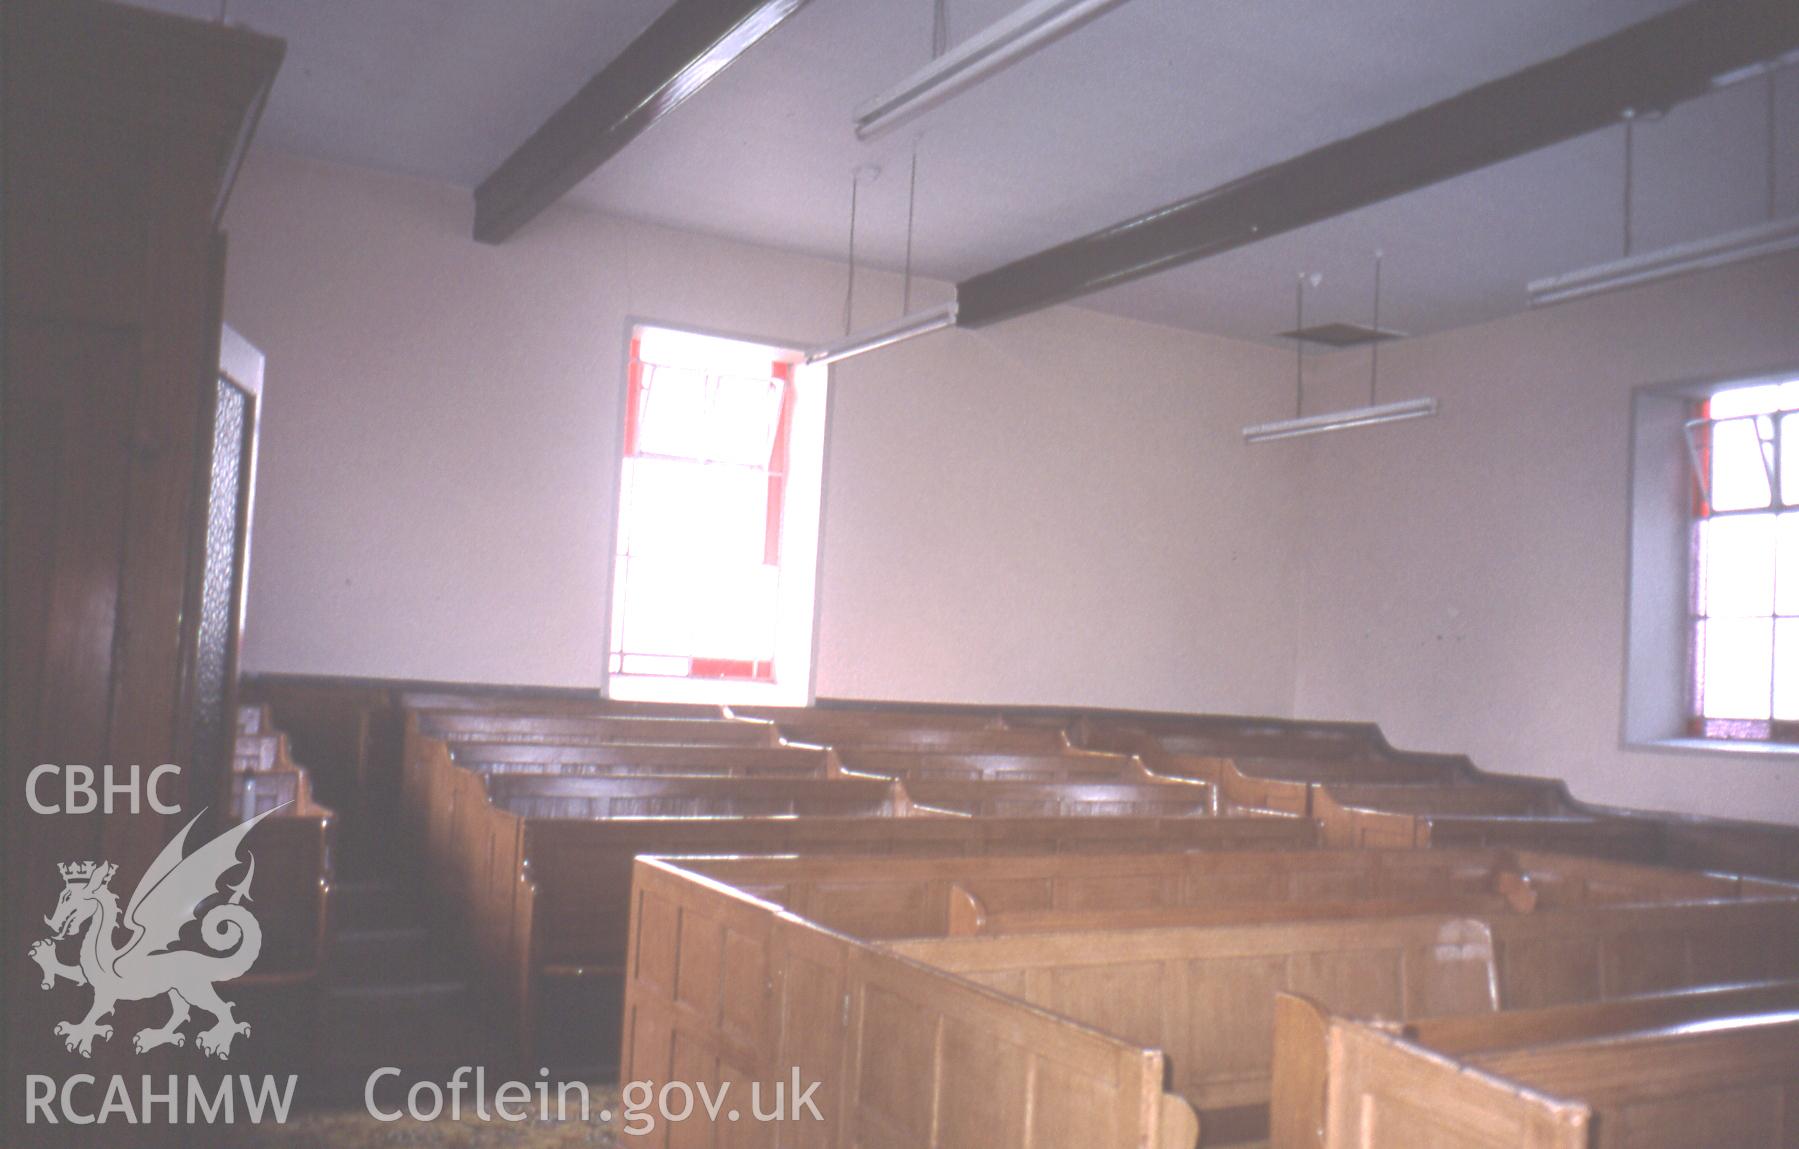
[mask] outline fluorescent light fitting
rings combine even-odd
[[[952,300],[944,305],[905,316],[887,325],[851,335],[837,342],[809,351],[804,358],[807,364],[827,364],[882,348],[932,332],[957,325],[958,303]]]
[[[1528,286],[1531,307],[1541,307],[1589,297],[1704,270],[1718,268],[1799,248],[1799,215],[1694,242],[1690,242],[1564,274],[1532,281]]]
[[[951,49],[896,86],[863,105],[854,116],[857,139],[867,141],[926,112],[1125,2],[1121,0],[1029,0],[1005,17]]]
[[[1367,406],[1245,427],[1243,433],[1246,443],[1260,443],[1338,430],[1436,415],[1438,411],[1437,399],[1422,398],[1374,406]]]

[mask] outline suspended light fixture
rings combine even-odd
[[[940,306],[905,316],[887,325],[852,335],[831,344],[809,351],[805,357],[806,364],[827,364],[882,348],[955,325],[957,321],[957,302],[951,301]]]
[[[857,213],[857,189],[865,173],[871,180],[878,177],[880,168],[869,165],[858,167],[852,174],[852,187],[848,265],[849,269],[845,306],[845,335],[843,339],[808,351],[803,359],[806,364],[828,364],[889,346],[956,325],[960,308],[955,300],[918,312],[910,312],[912,280],[912,257],[917,179],[917,146],[915,141],[912,159],[908,211],[904,281],[901,317],[887,324],[860,332],[852,332],[856,263],[854,243]]]
[[[1289,419],[1243,427],[1244,442],[1251,444],[1281,440],[1332,431],[1432,416],[1439,412],[1436,398],[1422,398],[1377,405],[1378,357],[1380,342],[1396,336],[1380,328],[1380,301],[1382,253],[1377,251],[1375,258],[1373,322],[1369,332],[1371,351],[1369,400],[1366,406],[1307,416],[1303,415],[1303,359],[1306,336],[1303,306],[1306,286],[1318,287],[1322,277],[1315,273],[1300,273],[1296,291],[1296,323],[1293,333],[1296,351],[1296,385],[1295,416]]]
[[[1700,271],[1724,267],[1783,252],[1799,249],[1799,216],[1622,259],[1583,270],[1532,281],[1528,286],[1531,307],[1542,307],[1595,296],[1630,287],[1670,279]]]
[[[1369,406],[1245,427],[1243,432],[1246,443],[1258,443],[1298,437],[1325,432],[1436,415],[1439,407],[1435,398],[1422,398],[1377,406]]]
[[[1744,77],[1765,76],[1767,85],[1767,110],[1766,223],[1695,241],[1640,254],[1632,252],[1634,112],[1627,110],[1624,119],[1624,241],[1622,258],[1578,271],[1534,280],[1527,285],[1530,307],[1544,307],[1758,259],[1799,249],[1799,216],[1777,219],[1778,197],[1776,62],[1744,70]]]
[[[933,61],[896,86],[865,104],[854,114],[855,132],[859,140],[868,141],[930,110],[1125,2],[1121,0],[1029,0],[1010,14],[960,44],[939,54]]]

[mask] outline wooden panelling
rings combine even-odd
[[[1583,1149],[1673,1149],[1701,1145],[1728,1145],[1736,1149],[1787,1149],[1799,1134],[1799,1013],[1789,1011],[1710,1019],[1649,1031],[1531,1044],[1448,1058],[1424,1045],[1340,1018],[1330,1023],[1325,1145],[1330,1148],[1424,1144],[1454,1149],[1496,1146],[1579,1146]]]
[[[1434,1053],[1463,1059],[1487,1051],[1586,1040],[1728,1018],[1799,1009],[1799,980],[1705,987],[1538,1009],[1520,1009],[1416,1018],[1404,1023],[1406,1039]],[[1319,1149],[1324,1143],[1329,1068],[1327,1050],[1332,1013],[1312,999],[1284,993],[1276,1000],[1274,1061],[1270,1111],[1270,1143],[1273,1149]]]
[[[1329,1032],[1327,1118],[1324,1143],[1332,1149],[1385,1149],[1392,1146],[1428,1146],[1434,1149],[1591,1149],[1592,1112],[1586,1105],[1523,1089],[1496,1076],[1455,1065],[1393,1035],[1368,1026],[1334,1022]]]
[[[217,225],[234,167],[282,57],[281,43],[246,31],[80,0],[10,0],[0,8],[5,195],[0,202],[0,264],[5,270],[4,420],[5,764],[10,795],[19,795],[25,772],[42,763],[182,765],[183,777],[162,792],[189,816],[220,801],[225,769],[193,756],[192,680],[198,619],[188,608],[196,593],[212,443],[208,434],[217,369]],[[7,939],[32,937],[60,888],[56,862],[112,861],[125,876],[140,874],[185,818],[157,813],[44,816],[9,800],[3,834]],[[6,1092],[22,1097],[21,1072],[68,1072],[73,1060],[50,1030],[64,1006],[38,990],[36,970],[19,961],[6,963]],[[113,1042],[82,1067],[91,1072],[162,1072],[173,1066],[170,1052],[136,1058]],[[114,1144],[153,1143],[164,1130],[118,1131]],[[8,1143],[25,1143],[12,1125],[22,1107],[7,1105]],[[62,1130],[41,1131],[36,1143],[60,1143]]]
[[[1159,1052],[1018,1007],[1002,995],[783,915],[717,887],[665,875],[656,861],[638,863],[627,996],[625,1078],[663,1077],[678,1064],[710,1080],[761,1081],[765,1089],[799,1069],[802,1080],[822,1082],[814,1097],[824,1120],[780,1129],[782,1144],[880,1146],[1026,1144],[1048,1148],[1126,1146],[1187,1149],[1198,1130],[1189,1109],[1161,1091],[1165,1060]],[[710,967],[729,948],[751,972],[737,993],[698,997],[681,993],[683,962]],[[650,1144],[675,1144],[671,1127],[658,1131]],[[725,1017],[726,1000],[734,1000],[735,1019]]]

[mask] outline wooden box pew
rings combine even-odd
[[[1052,783],[947,779],[916,775],[901,782],[911,800],[912,813],[944,813],[967,817],[1210,817],[1214,806],[1209,789],[1202,784],[1177,785],[1162,783],[1078,782]]]
[[[1326,841],[1337,846],[1406,847],[1496,845],[1555,850],[1646,861],[1660,860],[1662,853],[1656,830],[1648,824],[1588,813],[1568,796],[1560,781],[1510,781],[1455,786],[1347,785],[1327,782],[1314,795],[1312,809],[1323,825]]]
[[[331,946],[335,816],[317,805],[299,811],[291,806],[261,820],[245,839],[241,853],[254,858],[255,870],[249,890],[250,904],[263,934],[256,962],[245,975],[217,987],[222,996],[236,1004],[239,1016],[254,1023],[254,1040],[233,1050],[232,1067],[254,1074],[269,1073],[284,1075],[314,1063],[318,1048],[317,1022],[324,972]],[[228,879],[234,882],[242,875],[233,872]]]
[[[1071,733],[1084,744],[1118,734],[1148,734],[1162,738],[1266,740],[1277,739],[1303,740],[1307,745],[1333,745],[1378,753],[1389,748],[1377,725],[1371,723],[1309,720],[1256,716],[1159,712],[1100,712],[1083,713]]]
[[[1215,760],[1209,770],[1225,803],[1272,809],[1316,818],[1316,793],[1324,786],[1334,784],[1376,784],[1445,787],[1472,782],[1473,773],[1460,758],[1293,758],[1243,756]],[[1190,759],[1160,770],[1193,772]],[[1156,762],[1145,759],[1156,770]]]
[[[249,893],[263,934],[263,948],[246,981],[261,983],[290,983],[317,977],[327,955],[330,932],[330,898],[333,879],[335,815],[326,807],[310,804],[284,808],[263,819],[247,836],[243,852],[254,857],[256,867]]]
[[[1135,756],[1070,750],[1056,752],[938,751],[912,752],[844,747],[837,754],[844,770],[853,774],[899,779],[923,778],[971,781],[1137,783],[1158,781]]]
[[[1403,820],[1435,816],[1488,817],[1550,817],[1576,815],[1580,812],[1557,781],[1546,779],[1530,782],[1454,784],[1403,784],[1325,781],[1313,792],[1312,813],[1325,827],[1326,840],[1333,845],[1407,847],[1418,844],[1409,834],[1395,841],[1394,828],[1411,824]],[[1384,814],[1399,815],[1399,820],[1368,816]]]
[[[1392,753],[1375,726],[1359,724],[1315,723],[1217,716],[1166,715],[1131,719],[1087,717],[1072,725],[1069,737],[1086,748],[1138,753],[1144,747],[1157,747],[1172,756],[1199,758],[1266,757],[1379,759]]]
[[[1377,1023],[1390,1032],[1402,1032],[1410,1042],[1439,1054],[1455,1057],[1542,1044],[1579,1041],[1689,1024],[1714,1019],[1799,1010],[1799,980],[1781,980],[1691,988],[1551,1007],[1417,1018],[1403,1024]],[[1270,1110],[1270,1149],[1322,1149],[1327,1125],[1326,1100],[1330,1090],[1328,1048],[1333,1014],[1317,1002],[1302,995],[1283,993],[1276,996]]]
[[[1171,1087],[1199,1112],[1205,1146],[1253,1142],[1265,1137],[1272,1056],[1273,993],[1285,989],[1309,993],[1340,1008],[1400,1018],[1434,1012],[1495,1009],[1491,939],[1482,920],[1449,916],[1424,916],[917,940],[884,942],[891,951],[1005,994],[1026,1009],[1040,1010],[1168,1054]]]
[[[1597,968],[1656,949],[1677,955],[1674,963],[1662,963],[1663,988],[1738,980],[1744,967],[1757,979],[1792,970],[1763,951],[1766,931],[1780,928],[1799,939],[1799,903],[1787,901],[1555,910],[1466,920],[1439,916],[1295,922],[1265,925],[1076,932],[886,942],[892,951],[962,975],[1094,1028],[1169,1053],[1174,1088],[1198,1110],[1210,1144],[1253,1142],[1267,1136],[1275,990],[1306,993],[1333,1010],[1402,1021],[1434,1014],[1476,1013],[1538,1003],[1507,998],[1515,982],[1554,981],[1572,965]],[[1583,985],[1586,1001],[1642,991],[1627,973]],[[1520,946],[1513,927],[1528,922],[1536,948]],[[1612,919],[1593,929],[1595,915]]]
[[[880,779],[801,779],[573,776],[569,775],[506,774],[486,776],[486,784],[492,802],[501,808],[529,818],[626,819],[703,819],[829,817],[893,817],[913,813],[904,784]]]
[[[1657,862],[1664,860],[1655,827],[1627,820],[1576,814],[1537,816],[1414,814],[1368,811],[1358,815],[1358,833],[1367,845],[1393,846],[1409,840],[1413,846],[1463,848],[1489,846],[1583,854],[1630,861]]]
[[[1298,819],[835,817],[771,818],[524,818],[489,801],[488,779],[452,763],[445,743],[424,739],[428,802],[425,877],[433,910],[466,944],[497,1022],[509,1028],[523,1062],[535,1069],[533,1025],[540,997],[553,1017],[557,1000],[617,998],[629,907],[632,858],[640,854],[843,854],[964,858],[976,855],[1306,849],[1317,842],[1316,824]],[[606,1062],[617,1054],[610,1034],[581,1033],[585,1055]]]
[[[737,892],[646,859],[637,864],[630,938],[622,1078],[733,1084],[734,1091],[792,1077],[818,1084],[812,1098],[823,1120],[781,1128],[782,1143],[827,1146],[1030,1146],[1034,1149],[1192,1149],[1201,1131],[1189,1106],[1164,1090],[1166,1059],[1154,1049],[1024,1006],[1005,995],[793,916]],[[640,1143],[652,1146],[713,1142],[733,1127],[709,1128],[701,1116],[681,1126],[665,1122]]]
[[[632,745],[575,746],[533,743],[478,742],[452,744],[450,753],[457,764],[484,774],[520,773],[624,776],[810,778],[838,777],[840,771],[834,751],[808,747],[658,746]]]
[[[779,734],[773,725],[749,720],[640,717],[589,717],[447,710],[429,711],[405,711],[402,741],[401,812],[409,833],[417,840],[426,830],[417,820],[429,806],[423,760],[426,742],[458,744],[463,742],[574,745],[641,745],[778,747]]]
[[[229,816],[233,822],[268,812],[248,835],[240,852],[254,860],[249,896],[262,932],[261,948],[251,971],[233,981],[227,994],[259,1022],[251,1068],[275,1071],[307,1062],[313,1056],[319,980],[329,954],[336,818],[331,810],[313,801],[309,774],[287,756],[285,739],[272,732],[238,735],[237,762],[252,768],[233,772]]]
[[[1083,865],[1091,856],[1127,850],[1151,852],[1308,848],[1316,833],[1311,823],[1288,819],[802,817],[765,819],[648,819],[613,821],[535,818],[521,820],[520,866],[529,879],[534,926],[517,969],[527,980],[528,1001],[519,1003],[515,1017],[523,1026],[559,1014],[553,1003],[615,1001],[621,988],[632,861],[642,855],[791,855],[804,862],[827,861],[834,855],[877,856],[882,867],[915,857],[951,858],[960,866],[971,856],[1076,854]],[[586,1054],[610,1065],[613,1033],[580,1033]],[[528,1028],[519,1037],[527,1052],[539,1044]]]
[[[1799,1142],[1799,1010],[1686,1022],[1659,1029],[1525,1045],[1450,1056],[1382,1027],[1339,1018],[1330,1023],[1326,1046],[1327,1088],[1324,1145],[1333,1149],[1414,1145],[1459,1149],[1662,1149],[1695,1146],[1729,1146],[1733,1149],[1785,1149]]]
[[[1082,746],[1138,755],[1153,773],[1197,777],[1218,785],[1224,805],[1275,810],[1311,816],[1311,791],[1326,781],[1386,783],[1461,783],[1482,777],[1465,757],[1393,750],[1376,727],[1366,724],[1289,722],[1211,717],[1192,727],[1181,716],[1161,716],[1153,721],[1092,719],[1074,726],[1074,735]]]

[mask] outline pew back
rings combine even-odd
[[[1424,815],[1551,816],[1575,811],[1558,782],[1544,780],[1537,782],[1512,781],[1446,785],[1438,784],[1382,784],[1325,782],[1314,809],[1322,817],[1355,811],[1382,811]]]
[[[1492,946],[1486,924],[1474,919],[1416,917],[1381,920],[1306,921],[1278,924],[1004,936],[892,942],[893,951],[1000,991],[1036,1007],[1171,1054],[1173,1085],[1213,1125],[1236,1128],[1262,1121],[1272,1057],[1272,996],[1277,989],[1310,993],[1342,1009],[1390,1017],[1495,1009]]]
[[[1316,793],[1326,784],[1347,782],[1401,785],[1453,785],[1467,780],[1458,760],[1428,759],[1347,758],[1342,759],[1246,756],[1214,760],[1213,770],[1224,797],[1230,801],[1313,816]]]
[[[1580,1001],[1721,981],[1771,978],[1792,971],[1791,950],[1799,941],[1799,901],[1567,909],[1486,917],[1484,921],[1426,917],[895,941],[889,948],[1094,1027],[1170,1053],[1176,1089],[1193,1104],[1208,1127],[1248,1139],[1262,1135],[1269,1101],[1275,990],[1308,993],[1334,1010],[1398,1020],[1440,1013],[1475,1013],[1540,1003],[1543,985],[1563,984],[1570,967],[1594,972]],[[1795,940],[1766,947],[1765,938],[1778,930]]]
[[[1064,727],[1057,725],[1006,727],[997,715],[943,715],[877,711],[815,710],[778,714],[767,711],[733,711],[775,723],[785,741],[832,746],[842,751],[954,752],[983,752],[1005,754],[1054,754],[1071,749]]]
[[[1300,820],[1240,818],[1194,821],[1187,851],[1064,855],[1053,854],[883,858],[877,864],[864,857],[687,857],[680,864],[826,926],[866,938],[941,937],[973,928],[985,933],[1040,928],[1061,918],[1072,928],[1108,929],[1131,924],[1130,915],[1237,912],[1241,921],[1274,906],[1341,907],[1347,917],[1365,905],[1411,907],[1413,913],[1442,909],[1523,912],[1586,907],[1799,898],[1799,887],[1576,857],[1494,850],[1376,851],[1294,850],[1288,842],[1258,849],[1245,837],[1222,849],[1204,847],[1215,832],[1305,828]],[[1137,849],[1137,842],[1115,835],[1112,850]]]
[[[481,711],[413,711],[421,734],[449,741],[500,741],[598,745],[615,744],[772,746],[777,744],[777,729],[771,725],[747,720],[642,716],[546,714]]]
[[[898,816],[909,812],[906,792],[900,784],[871,779],[800,779],[578,776],[569,775],[505,774],[487,776],[490,799],[501,808],[530,818],[627,819],[711,819]]]
[[[902,783],[916,810],[945,812],[968,817],[1200,817],[1212,813],[1212,796],[1204,783],[1174,784],[1075,783],[1053,784],[1018,781],[963,781],[914,776]]]
[[[627,744],[588,746],[533,743],[471,742],[454,744],[450,751],[456,764],[484,773],[555,773],[624,776],[810,778],[827,778],[837,773],[835,756],[828,750],[802,747],[652,746]]]
[[[850,747],[838,752],[845,770],[867,775],[903,779],[924,778],[947,781],[1090,782],[1140,781],[1149,779],[1140,762],[1131,756],[1067,750],[1050,752],[948,751],[911,752]]]

